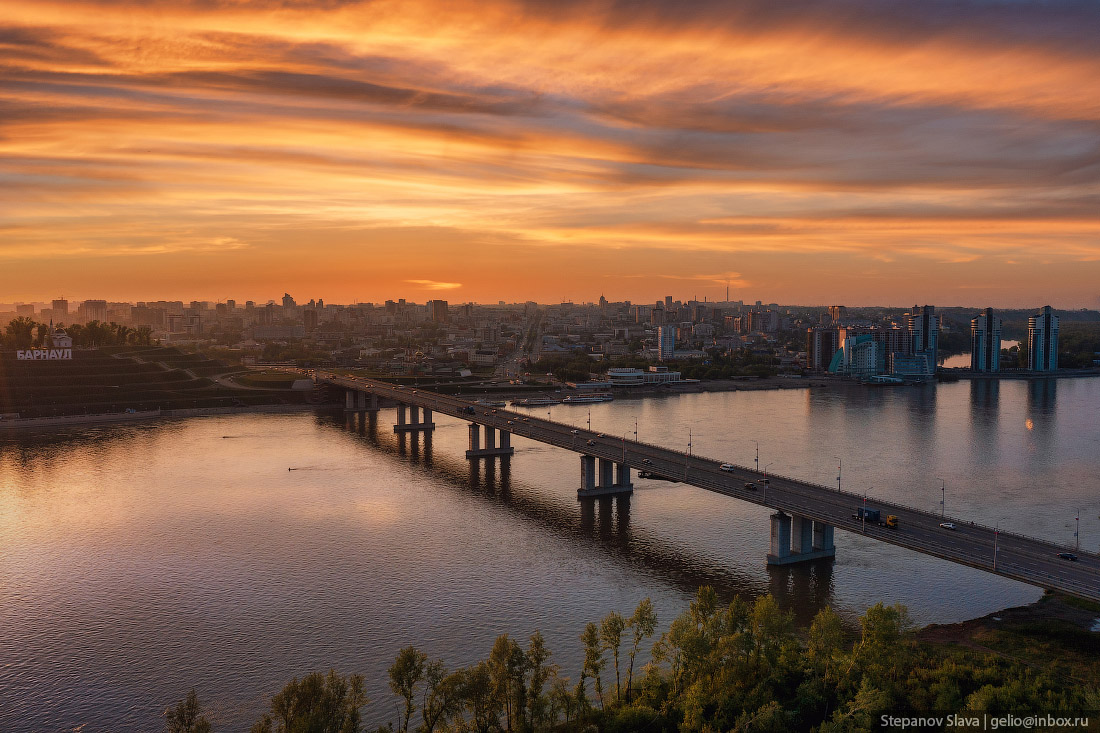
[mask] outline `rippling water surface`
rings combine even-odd
[[[626,613],[649,595],[665,627],[702,583],[716,586],[724,597],[773,593],[804,622],[827,603],[851,619],[878,600],[905,603],[918,622],[953,622],[1038,598],[1037,589],[838,531],[836,563],[771,570],[763,564],[769,540],[767,510],[679,484],[639,480],[632,499],[578,503],[579,461],[575,454],[519,439],[511,464],[472,471],[464,459],[466,424],[442,416],[430,445],[400,440],[392,434],[392,410],[373,423],[347,424],[342,415],[246,415],[68,430],[56,435],[0,436],[0,731],[143,731],[160,729],[162,709],[195,687],[219,730],[246,730],[290,677],[328,668],[367,675],[371,725],[397,719],[384,674],[398,648],[411,643],[454,666],[484,658],[500,632],[524,638],[540,628],[567,676],[577,677],[582,626],[613,609]],[[686,449],[689,428],[695,453],[752,466],[757,444],[768,471],[835,486],[839,456],[844,488],[939,511],[943,478],[948,514],[1072,544],[1077,508],[1081,509],[1081,544],[1093,550],[1100,540],[1098,491],[1100,379],[955,383],[916,388],[843,388],[678,395],[592,405],[593,428],[640,439]],[[559,406],[553,418],[586,426],[588,408]]]

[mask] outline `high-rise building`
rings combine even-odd
[[[673,297],[669,295],[665,297],[664,302],[664,306],[666,310],[672,310],[673,304]]]
[[[1002,324],[1002,320],[994,316],[992,308],[986,308],[984,312],[971,320],[972,343],[971,356],[971,370],[977,372],[999,372],[999,365]]]
[[[1057,370],[1059,318],[1054,315],[1051,306],[1042,306],[1037,314],[1029,318],[1028,349],[1028,369],[1034,371],[1053,371]]]
[[[935,314],[935,307],[930,305],[920,306],[914,305],[912,311],[907,314],[907,323],[910,340],[909,355],[915,355],[925,353],[929,353],[934,370],[937,363],[937,348],[939,325],[939,321]]]
[[[832,323],[837,324],[847,320],[847,310],[845,306],[841,305],[834,305],[828,307],[828,313]]]
[[[317,330],[319,323],[319,315],[316,308],[305,308],[302,313],[302,320],[306,333],[312,333]]]
[[[443,300],[430,300],[429,305],[430,320],[435,323],[448,323],[448,302]]]
[[[839,333],[836,328],[822,327],[807,328],[806,353],[806,368],[815,371],[822,371],[828,368],[833,357],[839,346]]]
[[[105,323],[108,319],[107,314],[108,306],[106,300],[85,300],[81,306],[82,315],[85,322],[97,321]]]
[[[658,328],[658,359],[663,361],[673,359],[675,355],[676,327],[672,325],[663,325]]]
[[[52,316],[55,320],[67,318],[69,314],[69,302],[65,299],[54,299],[51,305]]]
[[[17,316],[26,316],[30,317],[35,315],[35,307],[33,303],[29,304],[16,304],[15,311]]]

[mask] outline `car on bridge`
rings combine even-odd
[[[1075,554],[1067,552],[1059,552],[1056,557],[1063,559],[1076,562],[1078,558]]]
[[[950,530],[956,530],[956,525],[951,522],[943,522],[939,524],[939,527]]]
[[[757,488],[756,484],[751,482],[745,484],[744,487],[746,490],[750,490],[755,491]]]
[[[719,467],[720,470],[726,472],[734,472],[736,469],[734,465],[727,463],[722,463]]]

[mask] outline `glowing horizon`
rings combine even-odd
[[[68,293],[71,300],[268,300],[282,293],[334,302],[447,299],[456,302],[654,301],[662,297],[724,299],[727,280],[733,300],[857,306],[923,303],[1004,307],[1098,307],[1100,301],[1100,55],[1094,40],[1100,8],[1087,2],[927,2],[852,0],[834,3],[702,2],[354,2],[189,0],[12,0],[0,25],[0,301],[46,301]]]

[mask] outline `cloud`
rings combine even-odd
[[[408,3],[205,0],[11,0],[0,32],[0,223],[10,226],[0,257],[37,250],[43,258],[139,257],[150,272],[177,255],[225,256],[212,241],[249,242],[249,254],[315,256],[318,239],[290,235],[305,232],[362,238],[343,256],[378,262],[383,232],[445,232],[463,240],[462,250],[437,266],[465,284],[427,282],[414,242],[393,255],[385,275],[394,283],[470,289],[476,278],[454,264],[495,269],[529,251],[545,261],[599,255],[612,273],[616,255],[643,281],[673,278],[714,284],[780,288],[797,300],[817,278],[877,261],[885,272],[950,262],[969,272],[995,255],[1032,266],[1039,252],[1053,263],[1086,263],[1068,274],[1082,293],[1100,249],[1100,60],[1093,29],[1100,25],[1100,6],[1088,1],[840,0],[836,3],[704,0],[687,4],[661,0],[544,3],[507,0]],[[536,298],[561,296],[535,265],[512,275]],[[1060,279],[1004,287],[1061,288]]]
[[[409,279],[404,281],[417,286],[422,289],[433,290],[448,290],[457,289],[462,287],[462,283],[443,282],[430,280],[416,279]]]

